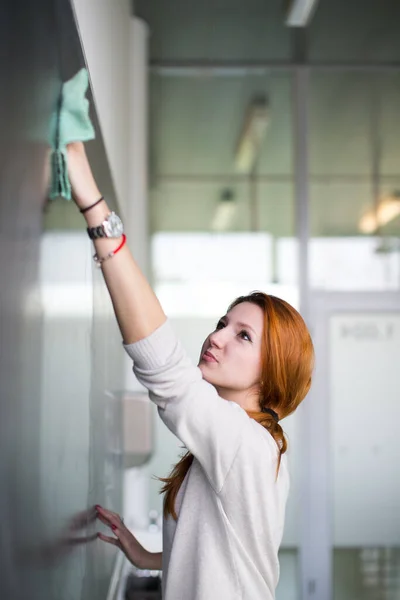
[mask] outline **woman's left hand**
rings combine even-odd
[[[118,514],[96,505],[97,517],[100,521],[112,529],[113,532],[116,537],[107,536],[101,533],[97,534],[100,539],[117,547],[122,550],[130,562],[139,569],[144,567],[147,561],[149,553],[138,541],[127,528]]]

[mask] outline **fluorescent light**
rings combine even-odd
[[[220,200],[217,206],[211,225],[211,229],[215,231],[223,231],[229,228],[236,210],[236,202],[233,200]]]
[[[400,198],[395,195],[384,198],[379,204],[376,210],[372,209],[365,213],[360,220],[359,224],[359,228],[362,233],[369,234],[375,232],[380,227],[384,226],[395,218],[400,214]]]
[[[235,156],[235,166],[237,171],[241,173],[250,173],[258,156],[267,127],[269,118],[268,113],[268,101],[265,95],[254,99],[250,104],[246,113],[244,122],[237,146]]]
[[[286,25],[292,27],[304,27],[308,24],[315,9],[317,4],[317,0],[289,0],[288,6],[289,7],[286,13]]]

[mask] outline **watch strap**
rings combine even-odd
[[[87,232],[90,239],[92,239],[92,240],[106,237],[103,225],[98,225],[100,226],[89,228],[87,228]]]

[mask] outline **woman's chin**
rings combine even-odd
[[[198,366],[200,370],[202,373],[203,379],[210,383],[213,383],[212,378],[212,374],[211,374],[209,369],[207,369],[207,363],[200,361],[199,365]]]
[[[201,360],[198,364],[198,368],[199,368],[203,375],[203,378],[205,378],[205,373],[206,369],[204,369],[204,364]]]

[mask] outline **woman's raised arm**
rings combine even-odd
[[[133,369],[137,378],[149,391],[149,398],[159,407],[159,415],[170,430],[200,462],[215,491],[220,492],[242,441],[244,429],[250,422],[245,412],[238,404],[221,399],[213,386],[203,379],[201,370],[193,365],[171,327],[166,322],[166,317],[148,282],[138,267],[126,245],[119,252],[102,266],[104,277],[109,290],[121,332],[129,355],[133,361]],[[82,145],[74,145],[69,150],[69,173],[75,199],[81,209],[95,204],[101,195],[96,185]],[[101,202],[92,209],[86,212],[85,216],[89,227],[97,227],[109,212],[105,203]],[[120,245],[120,239],[100,239],[95,241],[97,254],[103,256]],[[151,557],[156,563],[160,557]],[[156,329],[159,333],[152,336]]]
[[[126,243],[115,256],[101,265],[106,284],[110,294],[121,333],[125,344],[130,344],[148,336],[166,321],[166,317],[158,300],[151,287],[135,261]],[[82,142],[77,142],[68,145],[68,171],[74,199],[80,209],[86,208],[94,203],[102,196],[95,182]],[[110,212],[106,202],[102,201],[84,214],[88,227],[95,227],[101,224]],[[120,244],[121,238],[103,238],[94,241],[96,251],[99,257],[103,257]]]

